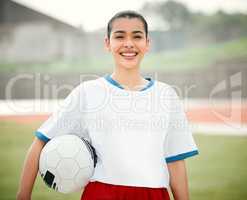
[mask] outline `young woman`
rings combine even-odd
[[[139,14],[133,11],[123,11],[115,15],[109,22],[107,28],[107,35],[105,39],[105,46],[112,55],[115,63],[113,74],[80,83],[65,100],[66,105],[58,112],[53,114],[39,129],[36,133],[36,137],[30,149],[25,162],[17,198],[19,200],[31,200],[31,193],[38,169],[38,162],[41,149],[49,139],[64,134],[75,134],[89,140],[96,150],[98,160],[93,177],[90,182],[85,188],[81,200],[170,200],[167,189],[170,185],[175,200],[189,200],[188,183],[184,159],[198,154],[198,151],[189,128],[181,103],[172,87],[159,81],[141,77],[140,64],[150,45],[150,40],[148,34],[148,26],[144,18]]]

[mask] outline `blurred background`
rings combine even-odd
[[[247,0],[226,0],[204,1],[189,0],[165,1],[130,0],[120,1],[95,1],[73,0],[67,1],[49,0],[0,0],[0,135],[0,160],[2,164],[0,170],[0,199],[14,199],[22,164],[27,150],[33,138],[33,133],[50,114],[56,109],[63,98],[67,96],[72,89],[81,82],[111,73],[114,66],[111,56],[104,49],[103,43],[108,20],[117,12],[123,10],[136,10],[145,16],[149,25],[151,41],[151,49],[142,63],[142,74],[164,82],[174,86],[182,100],[201,154],[195,158],[188,160],[191,192],[191,199],[246,199],[247,193],[245,186],[247,182],[247,46]],[[68,196],[58,194],[50,190],[39,179],[34,191],[34,199],[79,199],[79,194]]]

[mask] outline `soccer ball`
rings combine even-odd
[[[90,145],[88,141],[84,139],[74,135],[62,135],[64,136],[59,136],[52,139],[46,144],[42,150],[40,155],[39,166],[39,172],[45,183],[56,191],[64,193],[69,193],[82,190],[84,186],[88,183],[90,178],[93,174],[97,159],[94,148]]]

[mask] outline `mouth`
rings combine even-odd
[[[119,54],[125,58],[130,59],[136,58],[135,57],[139,54],[136,52],[122,52]]]

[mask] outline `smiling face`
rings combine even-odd
[[[108,50],[112,53],[116,66],[116,67],[120,67],[128,69],[138,68],[142,59],[144,55],[149,49],[149,38],[146,36],[143,23],[140,19],[136,18],[119,18],[114,20],[112,24],[112,28],[110,38],[105,38],[105,45]]]

